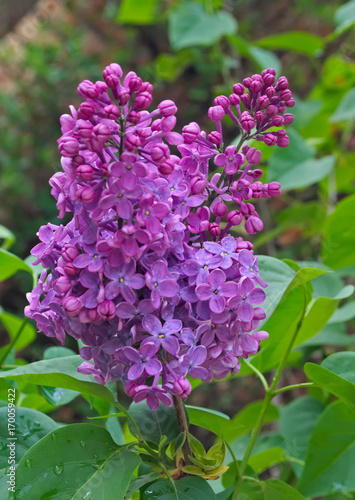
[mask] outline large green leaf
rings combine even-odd
[[[355,25],[355,0],[352,0],[340,6],[335,13],[336,30],[335,30],[334,34],[330,35],[330,39],[335,38],[351,28]]]
[[[280,423],[280,433],[284,439],[287,455],[291,456],[303,461],[305,460],[307,447],[310,436],[317,419],[324,409],[324,404],[319,400],[310,396],[306,396],[297,399],[286,405],[281,408]],[[292,464],[296,474],[299,476],[302,470],[302,465],[297,463]]]
[[[304,497],[296,490],[289,485],[279,480],[273,479],[269,479],[265,481],[256,481],[244,480],[237,495],[236,500],[304,500]]]
[[[238,52],[242,56],[247,57],[253,60],[261,71],[267,67],[271,67],[275,69],[278,76],[281,72],[281,63],[277,56],[271,51],[252,45],[244,39],[239,35],[228,35],[227,38],[230,43],[235,46]]]
[[[116,445],[108,432],[104,428],[90,424],[73,424],[59,428],[49,434],[31,448],[22,458],[17,468],[16,495],[15,500],[34,498],[59,498],[63,500],[82,498],[92,498],[103,500],[123,500],[133,472],[141,460],[138,456]]]
[[[337,269],[355,264],[355,232],[350,221],[355,218],[355,195],[352,195],[339,202],[334,212],[328,218],[326,224],[324,238],[322,248],[322,255],[324,263],[332,268]]]
[[[296,165],[290,170],[284,171],[281,175],[274,178],[274,180],[280,182],[283,189],[288,190],[309,186],[318,182],[330,174],[335,165],[335,157],[331,155],[318,159],[313,158],[304,161]]]
[[[354,318],[355,316],[355,301],[350,301],[343,306],[337,309],[332,316],[329,321],[329,324],[337,323],[342,322],[348,321]]]
[[[333,115],[331,116],[330,121],[334,123],[346,120],[352,120],[355,116],[355,88],[347,92],[341,101],[339,105]]]
[[[347,335],[345,327],[345,323],[331,323],[327,322],[329,323],[316,335],[304,343],[303,346],[319,346],[330,345],[347,346],[355,343],[355,335]]]
[[[291,31],[273,35],[260,39],[255,42],[256,45],[269,49],[283,50],[288,51],[293,51],[312,56],[316,55],[324,46],[324,41],[319,37],[313,34],[302,31]]]
[[[341,352],[339,353],[335,353],[324,360],[321,366],[311,363],[306,363],[305,368],[305,372],[310,379],[318,385],[335,395],[355,411],[355,352]]]
[[[274,149],[270,159],[267,174],[267,178],[268,182],[276,180],[287,172],[290,171],[298,165],[309,159],[314,158],[315,154],[315,148],[307,144],[304,139],[292,126],[287,132],[290,139],[290,145],[286,148],[282,148]]]
[[[154,14],[159,0],[122,0],[120,6],[119,13],[117,18],[117,22],[123,24],[149,24],[155,22],[155,16]]]
[[[206,480],[196,476],[188,476],[174,483],[175,489],[173,485],[168,479],[161,479],[153,483],[147,487],[142,495],[142,500],[216,500],[216,496],[212,489]]]
[[[20,270],[26,271],[32,274],[32,269],[20,258],[4,249],[0,248],[0,281],[4,281]]]
[[[79,355],[62,358],[58,358],[49,360],[44,360],[33,363],[11,370],[2,372],[0,378],[4,378],[14,380],[40,385],[55,387],[59,387],[73,390],[101,398],[110,403],[114,403],[114,397],[108,388],[95,382],[92,376],[82,374],[77,371],[77,367],[81,364],[82,359]]]
[[[19,331],[25,319],[19,318],[7,312],[0,312],[0,320],[6,329],[12,341]],[[26,324],[23,329],[21,334],[15,343],[14,346],[16,350],[20,350],[24,348],[30,344],[35,340],[36,336],[36,331],[34,327],[30,324]]]
[[[2,225],[0,225],[0,239],[4,240],[1,245],[1,248],[5,249],[6,250],[12,246],[12,245],[15,241],[15,237],[14,235],[9,229]]]
[[[58,424],[52,419],[40,412],[25,408],[16,407],[15,418],[15,423],[16,451],[16,464],[20,460],[27,451],[44,436],[58,428]],[[0,408],[0,498],[5,500],[8,496],[7,469],[14,464],[8,462],[9,458],[9,449],[7,445],[11,443],[8,426],[8,408]]]
[[[259,416],[263,403],[262,401],[256,401],[248,405],[235,415],[231,421],[234,424],[234,428],[230,430],[227,439],[228,443],[247,433],[252,430]],[[264,418],[264,425],[278,419],[279,413],[277,407],[271,404],[268,409]]]
[[[59,406],[67,404],[77,397],[81,393],[76,391],[75,391],[58,387],[44,386],[43,384],[41,391],[46,400],[52,405]],[[66,358],[64,357],[75,355],[75,352],[70,349],[64,347],[58,346],[54,346],[47,349],[44,353],[44,360],[51,360],[57,358]]]
[[[171,12],[169,19],[169,36],[170,42],[174,50],[178,50],[189,47],[198,46],[210,46],[217,42],[221,36],[235,33],[237,26],[236,21],[232,15],[224,11],[217,11],[212,14],[208,14],[201,3],[189,1],[179,3]]]
[[[355,462],[355,424],[354,413],[343,402],[337,402],[325,409],[316,424],[311,435],[307,452],[305,465],[297,488],[305,495],[311,497],[316,497],[338,492],[350,492],[355,490],[355,476],[352,472],[352,466]]]
[[[129,408],[129,413],[136,423],[144,440],[151,442],[158,446],[163,435],[167,436],[167,442],[174,441],[181,432],[179,426],[175,409],[161,403],[157,410],[151,410],[148,406],[146,400],[137,403],[132,402]],[[130,430],[133,435],[136,435],[135,430],[131,423],[128,421]]]

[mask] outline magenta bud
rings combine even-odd
[[[153,146],[150,152],[152,160],[157,163],[163,163],[167,160],[169,159],[170,155],[169,147],[165,144],[159,144],[154,146]]]
[[[280,97],[283,101],[287,101],[292,98],[292,93],[289,89],[285,89],[280,93]]]
[[[219,96],[217,96],[214,100],[214,104],[222,106],[223,109],[226,110],[229,108],[229,101],[227,97],[223,95]]]
[[[263,223],[260,218],[255,216],[251,216],[246,220],[245,225],[245,229],[248,234],[254,234],[259,231],[263,230]]]
[[[118,78],[122,77],[123,73],[122,69],[120,65],[116,63],[112,63],[108,66],[107,66],[103,72],[103,78],[105,79],[107,75],[112,74],[118,77]]]
[[[295,104],[295,100],[292,98],[290,99],[289,100],[285,102],[287,108],[293,107]]]
[[[132,76],[129,81],[128,84],[129,90],[130,88],[131,93],[134,93],[139,92],[142,85],[142,80],[140,77],[136,76]]]
[[[205,189],[207,185],[207,180],[203,178],[199,177],[193,177],[191,181],[190,182],[191,192],[194,194],[201,194]]]
[[[284,118],[282,116],[278,115],[277,115],[273,117],[271,123],[274,126],[279,127],[283,125],[284,123]]]
[[[249,203],[242,203],[240,206],[240,210],[243,216],[246,217],[251,215],[255,212],[255,208],[253,204]]]
[[[134,104],[137,109],[142,109],[140,110],[146,109],[151,105],[152,101],[152,96],[149,92],[145,91],[144,92],[140,92],[135,99]]]
[[[251,78],[248,77],[243,80],[243,85],[247,88],[249,89],[250,87],[251,82],[252,82]]]
[[[62,258],[67,262],[71,262],[72,261],[78,256],[79,256],[79,252],[77,248],[73,245],[67,244],[63,247],[61,254]]]
[[[277,106],[273,105],[269,105],[266,109],[266,113],[269,118],[274,117],[278,112],[279,111]]]
[[[267,96],[263,95],[258,98],[258,105],[260,108],[264,108],[268,106],[269,102],[269,98]]]
[[[192,389],[190,383],[187,379],[183,377],[179,377],[174,383],[173,388],[173,393],[177,396],[186,399],[189,394],[190,394]]]
[[[94,200],[95,196],[94,190],[90,187],[86,186],[79,188],[76,193],[76,196],[79,201],[83,203],[90,203]]]
[[[103,110],[105,118],[116,120],[120,115],[120,111],[118,107],[114,105],[106,105]]]
[[[143,82],[140,89],[140,92],[147,92],[151,94],[152,94],[153,90],[153,85],[149,82]]]
[[[141,116],[139,112],[134,110],[132,110],[128,113],[127,117],[127,121],[135,125],[136,125],[140,122]]]
[[[110,170],[111,164],[109,163],[102,163],[100,167],[100,172],[101,176],[106,178],[110,177]]]
[[[125,88],[121,88],[117,94],[117,99],[119,103],[120,106],[124,105],[128,102],[130,98],[130,94],[128,90]]]
[[[292,124],[294,120],[294,115],[290,113],[285,113],[283,116],[284,120],[284,124],[287,125]]]
[[[84,157],[80,155],[77,155],[72,158],[72,166],[76,168],[81,165],[85,163],[85,159]]]
[[[137,149],[140,145],[141,142],[139,136],[134,133],[132,133],[128,135],[127,134],[124,140],[124,147],[129,151],[133,151]]]
[[[275,88],[270,86],[270,87],[267,88],[265,92],[266,96],[270,99],[274,97],[275,95],[276,97],[276,92]]]
[[[81,138],[90,138],[92,134],[93,129],[93,125],[89,121],[83,120],[78,120],[77,123],[77,131]]]
[[[96,83],[95,81],[95,86],[99,92],[99,94],[101,94],[108,91],[107,90],[108,88],[106,83],[101,81],[97,81]]]
[[[115,316],[116,312],[116,307],[114,303],[110,300],[105,300],[97,306],[97,311],[100,316],[105,319],[111,319]]]
[[[288,81],[286,77],[283,76],[279,78],[276,84],[277,91],[278,90],[284,90],[288,88]]]
[[[99,95],[99,91],[93,82],[92,82],[88,80],[84,80],[84,81],[80,83],[77,89],[78,92],[81,97],[85,98],[96,99]]]
[[[252,176],[255,179],[261,178],[263,174],[263,171],[260,169],[255,169],[253,170],[248,172],[248,174]]]
[[[95,109],[93,105],[91,103],[87,102],[84,102],[80,104],[78,111],[78,116],[80,119],[89,120],[94,115]]]
[[[250,186],[253,192],[252,198],[260,198],[262,195],[263,185],[261,182],[257,181]]]
[[[255,148],[250,148],[246,155],[246,157],[247,161],[253,164],[256,164],[260,162],[261,156],[261,151],[260,151]]]
[[[175,167],[175,163],[170,159],[169,159],[163,163],[158,166],[158,168],[159,172],[163,175],[169,175],[174,171]]]
[[[119,78],[115,75],[111,75],[113,74],[109,75],[105,78],[104,78],[106,83],[108,87],[112,89],[116,89],[119,84]]]
[[[274,181],[264,186],[267,186],[267,192],[269,196],[274,197],[279,196],[281,193],[281,186],[279,182]]]
[[[235,83],[232,88],[234,93],[235,94],[239,96],[243,94],[244,92],[244,86],[242,84],[238,83]]]
[[[195,122],[191,122],[191,123],[183,127],[182,131],[182,135],[186,144],[192,144],[198,137],[200,133],[200,129],[199,125]]]
[[[218,121],[222,120],[225,114],[225,112],[222,106],[218,105],[209,108],[208,113],[209,118],[213,121]]]
[[[73,157],[77,155],[78,155],[80,147],[79,146],[79,142],[75,139],[71,137],[62,137],[59,141],[59,150],[62,156],[67,157]]]
[[[218,145],[221,143],[222,138],[220,133],[216,131],[212,131],[208,136],[208,140],[213,144]]]
[[[243,129],[249,132],[253,129],[255,125],[255,121],[251,115],[247,112],[246,111],[242,113],[241,118],[241,125]]]
[[[263,139],[263,140],[266,145],[271,146],[275,145],[277,141],[277,139],[275,135],[271,133],[266,133]]]
[[[98,312],[97,308],[96,307],[94,308],[88,309],[86,313],[87,317],[87,318],[89,321],[90,322],[96,322],[101,320],[102,319]]]
[[[90,165],[84,164],[83,165],[79,165],[79,166],[76,170],[76,175],[81,179],[87,181],[92,179],[94,171],[92,167]]]
[[[262,85],[260,81],[256,80],[252,80],[249,87],[250,91],[250,92],[255,94],[261,91]]]
[[[229,97],[229,101],[230,105],[237,106],[240,104],[240,98],[239,96],[235,94],[231,94]]]
[[[228,211],[228,208],[220,199],[216,198],[212,203],[210,208],[212,213],[217,216],[223,217],[227,215]]]
[[[221,232],[221,230],[218,223],[210,223],[208,229],[210,233],[213,237],[218,237]]]
[[[151,131],[154,132],[161,131],[161,125],[162,119],[158,118],[153,121],[151,125]]]
[[[102,140],[106,140],[110,137],[111,133],[111,130],[109,126],[102,123],[96,124],[93,130],[95,134],[98,138],[102,138]]]
[[[250,101],[250,95],[248,94],[242,94],[240,97],[241,101],[243,102],[244,106],[249,107]]]
[[[177,108],[175,104],[172,100],[163,100],[158,106],[158,108],[160,112],[162,117],[166,117],[171,115],[175,115],[177,111]]]
[[[255,120],[259,123],[260,123],[264,120],[266,115],[265,114],[265,113],[261,111],[257,111],[255,114]]]
[[[73,317],[71,316],[76,316],[80,311],[82,307],[82,305],[80,301],[77,297],[71,296],[67,297],[63,299],[61,304],[63,309],[68,316]]]
[[[68,262],[63,266],[64,272],[65,270],[66,275],[70,276],[74,276],[78,273],[78,269],[74,266],[73,262]]]
[[[263,76],[263,80],[265,85],[270,86],[274,84],[275,80],[275,75],[268,73],[264,75]]]
[[[61,293],[67,293],[71,288],[71,281],[69,277],[67,276],[60,276],[58,279],[53,282],[53,288],[56,292]]]
[[[242,152],[245,156],[251,148],[252,147],[246,144],[244,144],[242,148]]]
[[[233,226],[239,226],[242,221],[243,217],[239,210],[233,210],[227,214],[227,222]]]
[[[285,136],[277,138],[277,143],[276,141],[277,146],[282,147],[286,147],[288,146],[290,141],[289,142],[289,138],[286,134]]]

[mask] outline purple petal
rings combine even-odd
[[[144,317],[142,323],[144,330],[152,334],[158,334],[162,331],[162,327],[161,323],[156,316],[152,315],[153,314],[149,314],[145,316]]]
[[[127,279],[126,278],[127,285],[128,283],[130,287],[134,289],[141,289],[145,284],[145,280],[143,276],[138,274],[136,274],[131,277]]]
[[[225,154],[221,153],[219,154],[217,154],[214,159],[214,162],[216,165],[221,167],[224,166],[227,161],[227,156]]]
[[[266,295],[264,291],[258,288],[256,288],[250,292],[248,299],[249,299],[251,303],[258,305],[262,303],[265,299]]]
[[[85,254],[81,254],[75,258],[73,262],[74,266],[80,269],[82,269],[86,267],[91,263],[93,259],[91,255]]]
[[[163,326],[162,332],[167,335],[173,334],[179,332],[182,328],[182,324],[181,320],[173,319],[172,320],[168,320]]]
[[[241,346],[244,352],[249,354],[253,354],[257,352],[258,348],[258,342],[250,335],[246,333],[247,334],[243,334],[241,341]]]
[[[140,353],[143,358],[152,358],[157,353],[159,349],[159,345],[158,345],[150,339],[147,342],[142,344],[140,348]]]
[[[141,362],[141,364],[136,364],[132,365],[128,371],[127,376],[128,380],[137,380],[142,374],[144,370],[144,366]]]
[[[159,260],[152,265],[151,269],[151,273],[153,277],[159,281],[163,279],[164,279],[168,272],[167,264],[163,261]]]
[[[129,200],[122,198],[118,198],[116,206],[118,215],[123,219],[128,219],[132,216],[133,212],[133,208],[132,204]]]
[[[123,349],[123,353],[126,358],[127,359],[135,363],[140,363],[141,361],[141,357],[140,355],[134,348],[130,347],[124,347]]]
[[[123,302],[118,305],[116,310],[117,314],[118,317],[124,319],[129,319],[133,317],[134,317],[136,309],[135,308],[132,304],[125,302]]]
[[[132,190],[136,187],[137,183],[137,176],[131,171],[127,171],[127,169],[126,168],[125,172],[122,177],[122,184],[124,188],[128,190]]]
[[[164,203],[157,203],[152,207],[151,211],[152,215],[160,219],[167,217],[170,212],[170,209],[168,205]]]
[[[226,280],[226,276],[224,272],[218,269],[214,269],[211,273],[208,279],[208,280],[210,284],[213,289],[216,289],[220,287],[224,284]]]
[[[150,313],[154,311],[154,309],[149,299],[145,299],[141,301],[140,301],[137,306],[138,311],[142,314],[145,314]]]
[[[145,224],[148,231],[153,234],[158,234],[161,230],[162,227],[159,221],[156,217],[152,216],[150,216],[145,220],[146,224]]]
[[[153,376],[157,374],[162,370],[162,366],[161,362],[157,359],[153,359],[146,363],[144,367],[146,372],[149,376]]]
[[[131,287],[124,283],[122,283],[120,287],[121,294],[126,301],[132,304],[135,302],[136,298],[136,296]]]
[[[203,346],[197,346],[193,351],[191,355],[191,364],[194,364],[192,365],[197,366],[203,363],[206,359],[207,355],[207,351],[205,347]]]
[[[249,278],[246,278],[242,279],[240,284],[241,290],[241,294],[242,296],[247,295],[255,288],[254,282]]]
[[[213,292],[211,286],[208,284],[202,284],[198,286],[195,291],[198,298],[203,301],[208,300],[210,299]]]
[[[201,267],[199,263],[197,261],[190,259],[183,263],[181,267],[183,272],[188,276],[196,276],[199,272]]]
[[[204,248],[209,252],[213,254],[221,254],[223,250],[222,246],[218,243],[214,242],[205,242],[204,244]]]
[[[209,303],[211,311],[215,313],[221,313],[224,311],[225,305],[225,300],[221,295],[213,294],[212,295]]]
[[[179,350],[179,343],[176,337],[172,336],[170,337],[168,337],[162,340],[162,345],[164,349],[172,355],[175,356],[178,354]]]
[[[238,308],[238,317],[243,321],[248,322],[246,321],[250,321],[253,319],[254,311],[253,307],[248,303],[246,301],[242,301]]]
[[[231,297],[237,295],[239,291],[238,286],[236,283],[230,281],[225,283],[221,286],[220,292],[223,296],[227,297]]]
[[[239,261],[242,266],[247,267],[252,267],[254,259],[253,254],[249,251],[245,249],[242,249],[239,254]]]
[[[110,281],[105,287],[105,295],[108,300],[111,300],[118,296],[120,292],[120,288],[117,286],[117,282],[113,281]]]
[[[173,280],[169,279],[162,281],[158,286],[159,293],[164,297],[173,297],[178,293],[180,288],[177,282]]]

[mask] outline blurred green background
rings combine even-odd
[[[323,263],[335,268],[353,264],[354,256],[337,266],[339,244],[324,237],[328,215],[333,212],[338,202],[355,193],[355,34],[355,2],[294,0],[276,0],[272,2],[253,0],[124,0],[120,1],[100,0],[2,0],[0,10],[0,232],[4,247],[25,259],[36,240],[36,233],[40,225],[56,221],[57,211],[49,189],[48,180],[61,166],[56,140],[60,135],[59,118],[71,105],[81,103],[75,89],[82,79],[99,80],[106,64],[118,62],[126,73],[132,69],[155,86],[155,103],[167,98],[175,100],[179,108],[177,130],[190,121],[196,121],[208,130],[207,110],[216,95],[231,93],[232,84],[267,67],[275,66],[278,76],[285,74],[296,97],[295,121],[289,129],[291,144],[287,149],[269,148],[261,143],[264,179],[281,181],[283,195],[276,199],[256,201],[266,229],[252,239],[258,253],[283,258],[319,261],[323,241]],[[25,304],[24,293],[32,286],[20,275],[1,283],[0,302],[5,310],[20,314]],[[228,411],[231,397],[228,382],[219,384],[220,409]],[[255,381],[246,378],[244,384],[250,384],[249,390],[238,393],[238,405],[244,406],[243,398],[257,398]],[[54,345],[41,334],[29,351],[29,359],[40,359],[39,342]],[[195,404],[206,404],[206,396],[203,389],[195,394]],[[231,122],[226,138],[233,142],[236,134]]]

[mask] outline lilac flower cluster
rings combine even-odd
[[[292,122],[294,116],[284,111],[294,104],[286,78],[281,76],[275,83],[275,71],[270,68],[235,85],[230,96],[218,96],[208,113],[217,128],[208,135],[194,122],[184,127],[181,134],[174,132],[177,108],[172,100],[164,100],[152,111],[147,110],[152,101],[152,85],[131,72],[122,79],[122,68],[113,63],[103,71],[103,81],[81,83],[77,90],[84,100],[77,110],[71,105],[71,115],[61,116],[62,137],[58,140],[63,170],[49,180],[61,219],[67,212],[74,215],[67,225],[48,224],[39,229],[40,242],[31,251],[44,268],[36,287],[28,296],[27,316],[35,320],[40,331],[64,343],[66,333],[83,342],[80,353],[84,361],[79,368],[80,373],[93,374],[98,383],[121,379],[127,392],[136,402],[146,399],[151,409],[157,408],[160,402],[172,404],[171,395],[186,398],[192,389],[188,377],[209,381],[239,372],[239,360],[257,352],[261,340],[269,335],[256,329],[266,314],[260,306],[265,299],[265,284],[259,276],[258,259],[254,256],[251,243],[227,233],[230,228],[244,224],[245,232],[252,234],[264,227],[251,199],[274,197],[281,193],[278,182],[263,184],[258,180],[263,172],[256,167],[261,157],[260,151],[243,143],[252,138],[270,145],[287,146],[288,140],[285,130],[268,131]],[[232,119],[240,134],[239,146],[224,147],[221,121],[226,114]]]

